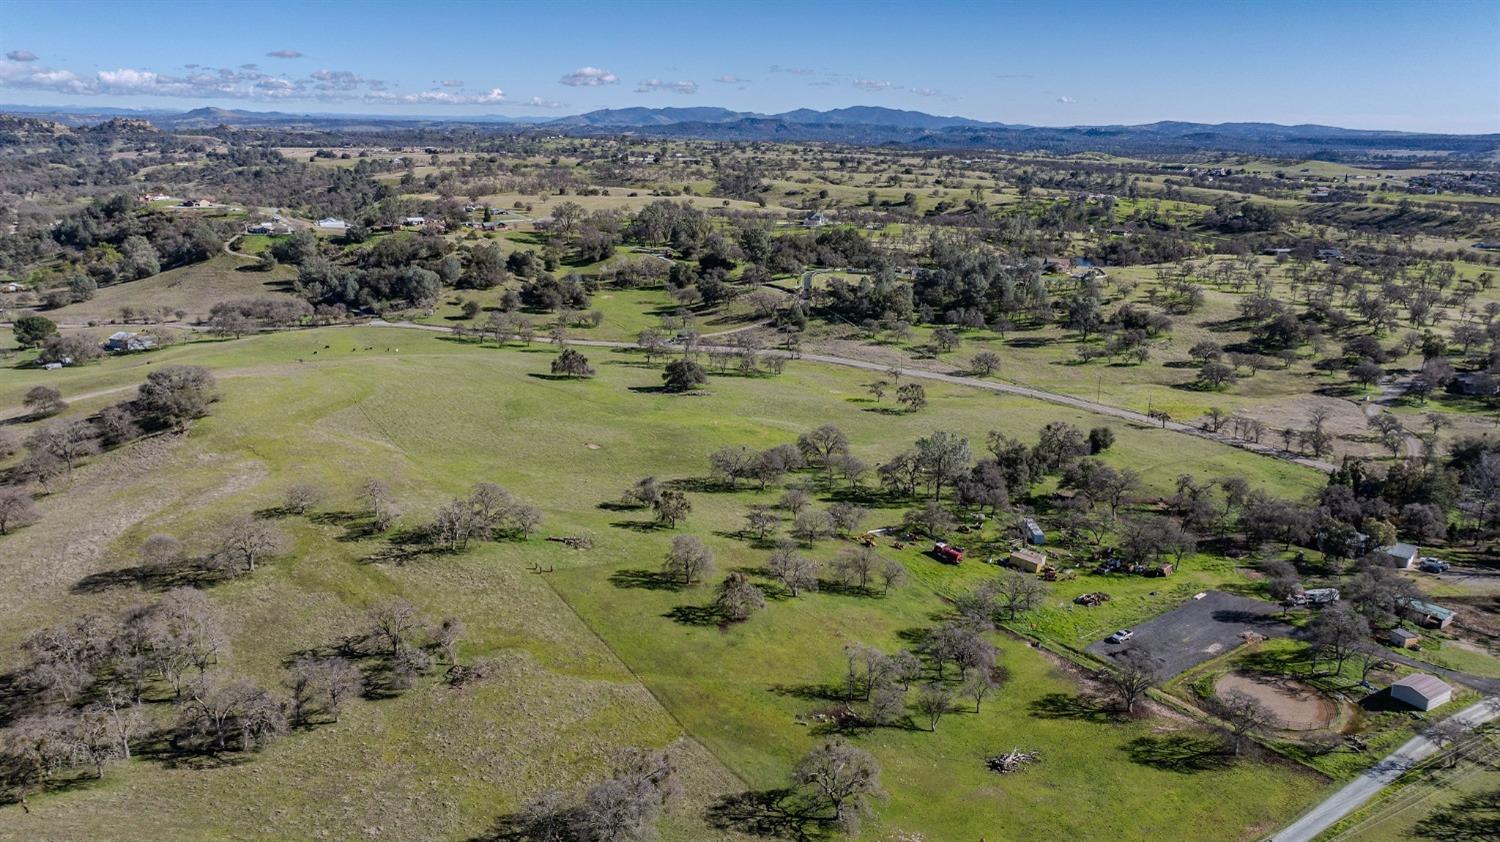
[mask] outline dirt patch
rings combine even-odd
[[[1301,682],[1290,679],[1250,676],[1239,673],[1228,673],[1215,684],[1215,692],[1221,694],[1233,691],[1241,692],[1255,699],[1279,716],[1285,730],[1308,731],[1328,728],[1337,720],[1338,705],[1319,691]]]

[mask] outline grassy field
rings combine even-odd
[[[273,298],[285,295],[288,282],[296,277],[296,267],[279,266],[267,273],[255,269],[253,261],[228,255],[218,255],[206,261],[171,270],[139,280],[100,288],[91,300],[77,303],[44,313],[48,318],[65,323],[104,322],[118,318],[121,308],[126,307],[142,312],[165,308],[170,311],[184,310],[190,319],[206,316],[214,304],[240,298]]]
[[[246,763],[196,771],[137,761],[95,785],[34,800],[30,815],[8,808],[0,838],[267,837],[359,832],[371,838],[464,837],[538,790],[596,780],[612,747],[680,745],[689,795],[662,828],[667,840],[724,836],[703,823],[703,807],[724,795],[781,784],[796,757],[819,738],[795,719],[827,704],[807,697],[841,677],[843,644],[855,640],[894,649],[945,609],[941,598],[983,574],[983,566],[943,567],[914,553],[902,556],[914,583],[883,598],[829,592],[776,601],[749,622],[726,630],[678,622],[710,599],[708,590],[645,589],[673,533],[643,527],[644,514],[600,508],[642,475],[688,480],[706,475],[706,453],[727,442],[769,447],[825,421],[841,425],[866,461],[877,462],[931,429],[955,429],[976,440],[993,427],[1030,439],[1045,420],[1098,421],[1045,404],[933,385],[928,410],[907,416],[872,411],[855,372],[794,362],[780,378],[714,378],[705,396],[677,397],[651,392],[660,375],[635,356],[588,350],[601,376],[585,383],[543,379],[551,349],[501,351],[430,334],[365,328],[310,331],[189,345],[60,372],[0,372],[0,406],[11,407],[34,382],[59,382],[70,396],[132,385],[168,361],[193,361],[217,370],[225,400],[183,440],[156,439],[96,460],[43,505],[44,521],[5,540],[0,562],[0,652],[11,653],[25,630],[88,610],[116,610],[142,598],[132,587],[75,593],[80,578],[126,565],[145,536],[166,530],[201,548],[221,518],[274,505],[292,482],[313,480],[331,488],[327,511],[349,511],[360,477],[385,476],[413,522],[478,480],[496,481],[544,509],[544,534],[590,536],[590,552],[539,541],[494,544],[401,565],[367,560],[383,542],[347,538],[335,524],[289,519],[297,552],[250,577],[211,590],[233,629],[232,668],[273,685],[287,653],[328,642],[356,626],[363,606],[397,593],[438,617],[455,614],[469,629],[462,656],[494,658],[503,666],[496,680],[462,692],[426,683],[394,700],[357,703],[338,725],[296,734]],[[1098,722],[1055,713],[1077,685],[1038,650],[1000,639],[1011,682],[978,713],[951,713],[936,731],[885,729],[853,736],[883,762],[888,799],[866,838],[1030,838],[1060,829],[1078,839],[1249,838],[1268,831],[1319,795],[1321,779],[1286,765],[1184,764],[1182,754],[1208,737],[1175,721]],[[1187,464],[1212,474],[1239,473],[1289,495],[1311,487],[1315,473],[1218,445],[1155,430],[1121,427],[1110,460],[1139,468],[1151,488],[1162,491]],[[695,512],[677,532],[699,534],[717,552],[721,571],[764,564],[766,552],[737,535],[745,505],[772,494],[691,492]],[[979,760],[1017,746],[1041,749],[1044,762],[1015,777],[995,777]],[[826,560],[841,546],[827,540],[808,552]],[[124,395],[80,400],[75,412]],[[556,569],[549,577],[526,572],[534,562]],[[1106,808],[1128,822],[1098,823]]]

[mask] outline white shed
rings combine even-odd
[[[1430,674],[1415,673],[1393,683],[1389,688],[1392,698],[1423,711],[1431,710],[1449,702],[1452,696],[1452,687],[1440,679]]]

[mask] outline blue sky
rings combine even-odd
[[[1306,122],[1419,131],[1500,132],[1500,0],[1367,0],[1363,2],[900,2],[570,2],[562,3],[320,2],[90,2],[2,0],[0,15],[0,103],[188,109],[204,105],[285,111],[556,116],[607,107],[712,105],[754,111],[875,105],[1038,125],[1133,123],[1161,120]]]

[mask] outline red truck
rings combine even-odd
[[[943,542],[938,542],[934,544],[933,553],[941,560],[946,563],[960,564],[964,556],[964,549],[953,546]]]

